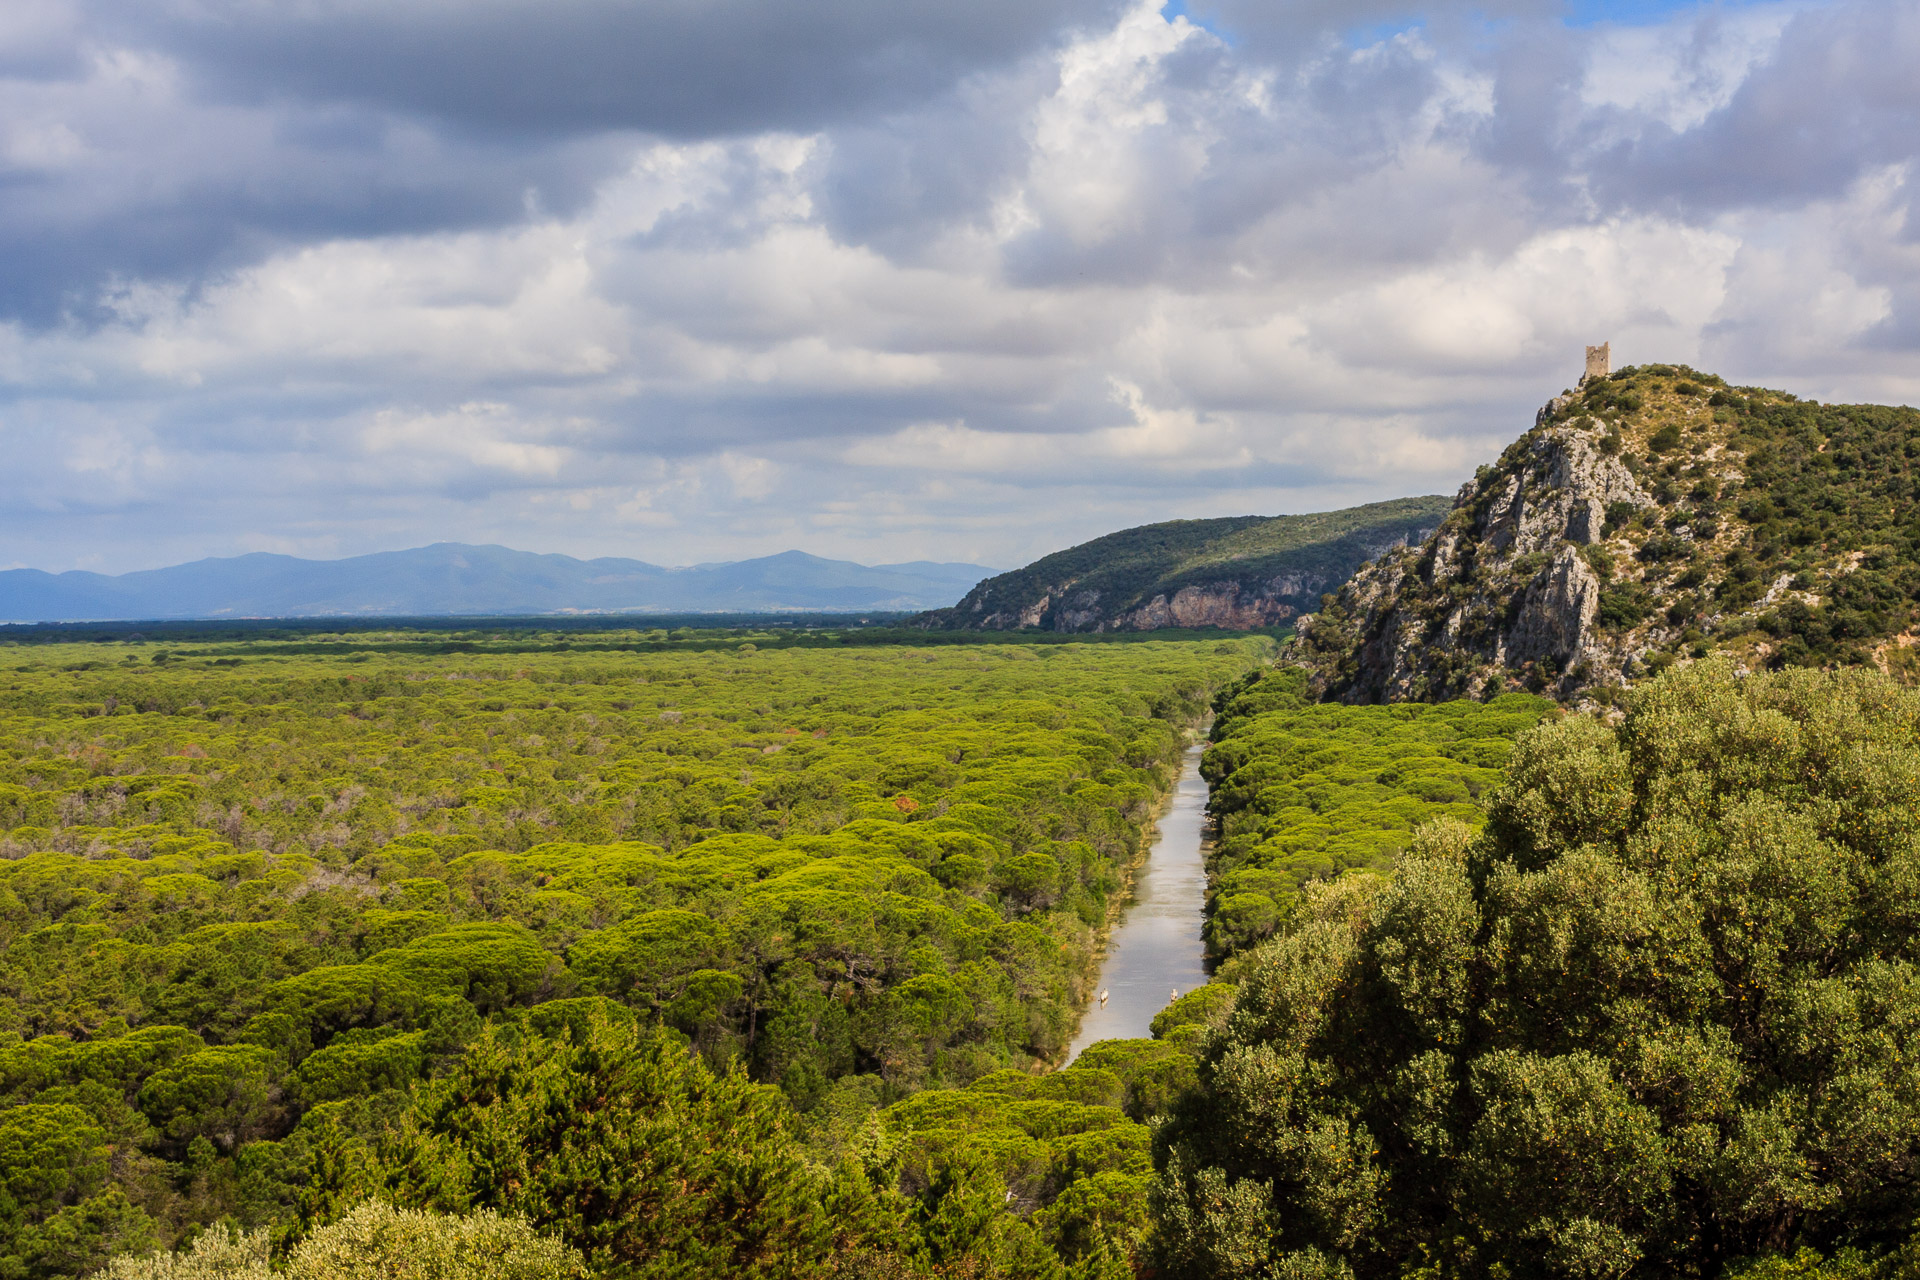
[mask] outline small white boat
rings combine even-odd
[[[1103,1007],[1108,1001],[1110,993],[1108,989],[1103,989],[1099,994],[1099,1002]]]

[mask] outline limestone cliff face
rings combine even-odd
[[[1316,599],[1331,583],[1327,574],[1296,573],[1248,583],[1227,580],[1201,585],[1183,586],[1169,597],[1164,593],[1156,594],[1150,601],[1118,617],[1114,629],[1143,630],[1165,627],[1215,627],[1238,629],[1280,626],[1299,614],[1299,602]]]
[[[1284,625],[1314,603],[1325,590],[1339,584],[1324,573],[1292,573],[1262,580],[1246,581],[1231,579],[1182,586],[1170,593],[1160,591],[1144,602],[1116,612],[1103,605],[1103,592],[1096,589],[1076,590],[1073,583],[1060,584],[1017,611],[978,614],[981,629],[1043,628],[1070,633],[1185,628],[1216,628],[1244,630]],[[1396,545],[1407,545],[1404,537]]]
[[[1543,409],[1535,428],[1461,490],[1447,519],[1425,545],[1384,556],[1362,569],[1322,614],[1304,620],[1294,655],[1314,667],[1328,696],[1359,702],[1432,699],[1471,695],[1523,683],[1567,695],[1590,686],[1621,682],[1646,637],[1600,625],[1603,581],[1594,564],[1609,564],[1610,552],[1590,553],[1628,513],[1659,506],[1622,460],[1618,428],[1593,416],[1558,423],[1568,403],[1564,398]]]

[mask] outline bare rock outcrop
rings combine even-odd
[[[1282,625],[1299,614],[1301,602],[1315,598],[1331,584],[1330,575],[1294,573],[1262,581],[1246,582],[1228,580],[1183,586],[1171,594],[1158,593],[1150,601],[1117,616],[1111,627],[1116,630],[1138,630],[1211,627],[1242,630]]]
[[[1516,619],[1505,635],[1497,658],[1510,665],[1546,659],[1573,665],[1602,657],[1594,629],[1602,586],[1596,574],[1571,546],[1563,546],[1526,588]]]
[[[1621,458],[1618,430],[1594,416],[1565,421],[1565,398],[1543,408],[1535,427],[1460,491],[1451,513],[1425,545],[1382,556],[1360,570],[1329,607],[1303,621],[1293,656],[1315,669],[1324,693],[1346,701],[1399,701],[1481,694],[1524,683],[1568,693],[1598,683],[1619,682],[1632,659],[1632,645],[1618,643],[1599,623],[1604,582],[1595,565],[1608,563],[1600,545],[1623,513],[1659,506]]]

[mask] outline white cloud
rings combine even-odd
[[[1742,381],[1788,378],[1791,389],[1823,398],[1864,395],[1887,400],[1920,401],[1920,370],[1913,359],[1914,319],[1920,308],[1920,248],[1911,232],[1914,166],[1900,164],[1869,172],[1840,199],[1819,202],[1790,214],[1763,212],[1727,218],[1738,251],[1730,270],[1728,300],[1706,332],[1703,360],[1738,368]],[[1910,332],[1878,342],[1876,330],[1904,318]]]
[[[1701,329],[1719,313],[1738,241],[1732,236],[1654,218],[1543,232],[1498,259],[1474,257],[1398,276],[1361,293],[1339,297],[1321,311],[1316,331],[1353,364],[1402,369],[1424,365],[1434,369],[1496,371],[1526,359],[1550,360],[1581,342],[1613,335],[1625,348],[1682,361],[1693,357]]]
[[[412,460],[429,472],[446,462],[492,470],[527,479],[557,477],[569,459],[569,451],[558,445],[536,442],[527,437],[551,434],[551,427],[517,421],[511,407],[502,403],[473,402],[443,413],[409,414],[390,409],[378,411],[361,434],[361,442],[374,463],[389,474],[400,459]]]
[[[206,51],[95,42],[65,70],[12,74],[0,23],[0,162],[41,175],[31,200],[0,212],[0,246],[42,246],[0,262],[0,298],[53,288],[4,274],[74,260],[51,311],[21,305],[0,329],[0,440],[14,464],[0,483],[9,554],[56,568],[90,559],[118,568],[263,545],[341,553],[455,537],[680,563],[804,547],[869,560],[967,557],[1008,564],[1123,524],[1180,516],[1312,508],[1454,487],[1577,373],[1580,344],[1611,338],[1622,360],[1685,360],[1832,396],[1914,398],[1920,319],[1913,152],[1884,154],[1907,99],[1872,77],[1875,129],[1838,194],[1815,184],[1789,198],[1732,144],[1689,186],[1693,140],[1746,137],[1780,110],[1773,82],[1810,83],[1808,40],[1855,52],[1905,38],[1894,0],[1812,14],[1789,6],[1679,13],[1660,25],[1573,30],[1531,18],[1500,28],[1439,21],[1353,49],[1309,22],[1284,57],[1254,37],[1234,44],[1146,4],[862,116],[672,138],[603,130],[502,141],[389,106],[206,95]],[[15,43],[56,67],[64,10],[46,0]]]
[[[1611,108],[1636,121],[1656,120],[1675,132],[1697,127],[1713,112],[1726,107],[1749,74],[1775,51],[1783,29],[1805,2],[1707,10],[1697,21],[1607,28],[1598,31],[1589,52],[1580,96],[1590,108]]]

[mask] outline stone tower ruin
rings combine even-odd
[[[1595,346],[1586,346],[1585,351],[1585,371],[1581,381],[1604,379],[1610,375],[1610,342]]]

